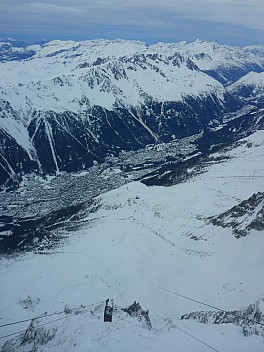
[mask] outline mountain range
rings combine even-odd
[[[141,42],[120,40],[66,41],[57,41],[28,44],[9,39],[0,41],[0,280],[0,352],[69,352],[178,351],[263,352],[264,324],[263,240],[264,220],[263,158],[264,151],[264,46],[234,47],[203,41],[147,45]],[[104,322],[107,303],[112,309],[112,322]]]
[[[101,40],[78,42],[68,41],[57,41],[28,45],[11,40],[0,42],[0,115],[1,152],[0,157],[0,183],[3,188],[15,188],[25,174],[33,172],[45,175],[84,170],[96,163],[103,163],[108,156],[118,156],[120,152],[142,149],[149,144],[168,142],[224,126],[228,119],[243,115],[249,124],[256,125],[246,115],[263,106],[262,94],[263,90],[264,46],[233,47],[198,40],[193,43],[182,42],[174,44],[161,43],[149,46],[141,42],[117,40],[113,41]]]

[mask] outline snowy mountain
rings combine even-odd
[[[182,43],[177,44],[177,48],[183,53],[188,55],[200,69],[215,78],[220,82],[226,85],[228,85],[250,72],[263,72],[263,56],[264,58],[263,46],[234,47],[226,45],[221,45],[217,43],[198,40],[193,43],[180,42]]]
[[[263,101],[264,85],[264,74],[263,72],[259,73],[253,72],[248,73],[248,74],[241,78],[237,81],[229,86],[228,89],[229,90],[231,94],[239,96],[243,98],[248,102],[258,102]]]
[[[2,187],[0,194],[0,352],[122,351],[207,351],[263,351],[264,326],[263,237],[263,207],[264,103],[263,92],[264,46],[239,48],[204,42],[147,45],[141,42],[96,40],[83,42],[55,41],[31,45],[2,40],[0,44],[0,183]],[[112,317],[112,322],[104,322],[104,317]]]
[[[26,42],[18,41],[14,39],[10,38],[6,39],[1,39],[0,37],[0,62],[3,62],[17,60],[21,60],[26,59],[32,57],[35,53],[35,51],[30,48]]]
[[[250,351],[259,352],[263,350],[264,299],[263,266],[263,226],[251,226],[256,219],[263,220],[263,176],[264,131],[259,130],[208,155],[201,161],[193,143],[199,136],[186,139],[182,145],[175,143],[166,151],[167,157],[177,150],[178,155],[185,150],[185,159],[194,159],[193,164],[188,164],[186,172],[170,173],[173,186],[147,186],[140,182],[128,182],[138,177],[139,157],[145,165],[148,151],[127,155],[124,163],[102,169],[97,175],[98,183],[120,177],[124,179],[123,185],[71,207],[66,207],[63,212],[53,211],[29,226],[28,236],[36,234],[33,248],[17,244],[1,261],[0,337],[2,352],[21,351],[121,351],[176,351]],[[83,184],[83,178],[92,176],[80,173],[65,181],[69,175],[61,175],[41,181],[29,179],[15,192],[6,193],[7,203],[3,204],[2,213],[18,215],[20,211],[36,213],[47,204],[49,209],[55,208],[62,196],[55,197],[57,187],[62,186],[59,192],[66,197],[74,192],[74,177],[77,184]],[[105,301],[108,297],[113,300],[113,323],[103,321]],[[233,236],[234,227],[228,224],[242,227],[247,231],[247,236]],[[20,209],[24,198],[28,200],[27,208]],[[44,229],[56,240],[52,245]],[[149,157],[158,153],[149,147],[148,153]],[[162,181],[161,174],[151,176]],[[10,230],[6,229],[5,237],[11,236]],[[27,241],[25,232],[20,241]],[[135,168],[128,170],[129,161]],[[121,165],[126,165],[128,171],[123,171]],[[94,173],[102,166],[94,166]],[[39,187],[34,189],[34,182],[38,182]]]
[[[1,135],[0,174],[0,185],[14,188],[24,174],[33,171],[42,174],[57,174],[62,171],[77,171],[84,170],[112,155],[118,156],[121,151],[134,151],[153,143],[169,142],[199,133],[208,128],[219,128],[225,119],[248,114],[263,106],[263,101],[246,103],[244,97],[226,86],[251,71],[260,72],[264,70],[264,46],[259,46],[239,48],[221,45],[216,43],[197,41],[193,43],[157,44],[149,46],[141,42],[118,40],[114,41],[102,40],[80,42],[66,41],[55,41],[33,45],[16,47],[16,42],[1,42],[0,51],[0,71],[1,75],[0,88],[0,131]],[[14,56],[14,52],[22,52],[28,56]]]

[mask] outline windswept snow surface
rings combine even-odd
[[[29,253],[1,260],[1,294],[0,325],[37,316],[45,312],[51,313],[63,311],[64,307],[80,307],[113,298],[115,306],[125,308],[137,300],[149,313],[153,328],[149,330],[140,322],[117,309],[114,313],[112,324],[103,322],[103,303],[82,313],[43,326],[52,338],[46,344],[38,345],[37,351],[109,351],[121,352],[125,351],[206,351],[210,348],[180,331],[177,327],[205,342],[219,351],[262,352],[264,347],[263,337],[255,335],[244,337],[241,327],[232,324],[206,325],[180,319],[181,314],[208,309],[198,303],[187,300],[154,286],[153,284],[226,310],[235,310],[248,305],[264,295],[263,267],[264,249],[263,231],[251,231],[248,236],[237,239],[232,235],[232,229],[214,226],[208,221],[208,217],[220,214],[263,189],[264,130],[258,132],[238,142],[235,148],[214,154],[205,172],[190,178],[187,182],[168,187],[148,187],[138,182],[133,182],[98,197],[94,212],[88,213],[83,228],[72,233],[60,248],[43,254]],[[0,331],[2,336],[26,329],[29,322],[3,327]],[[13,339],[16,351],[28,351],[30,344],[19,345],[18,334]],[[66,317],[62,316],[41,319],[40,323]],[[224,163],[217,161],[226,156]],[[0,340],[2,344],[9,338]]]

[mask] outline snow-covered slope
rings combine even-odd
[[[164,43],[148,46],[141,42],[97,40],[98,41],[72,42],[52,41],[43,45],[30,46],[31,49],[35,49],[36,53],[30,60],[7,62],[1,65],[1,85],[4,90],[3,99],[7,93],[16,109],[25,108],[25,97],[30,108],[63,111],[67,109],[78,112],[84,105],[79,103],[81,96],[87,97],[91,105],[98,105],[112,109],[115,103],[135,106],[145,102],[145,95],[149,96],[158,101],[179,101],[185,96],[193,95],[197,96],[213,93],[223,98],[223,86],[202,71],[218,70],[223,67],[230,70],[234,67],[252,65],[257,65],[261,71],[264,67],[264,48],[260,46],[240,48],[221,45],[211,42],[198,41],[191,43],[168,44]],[[17,95],[21,95],[21,101],[19,101]],[[17,98],[12,98],[11,92]]]
[[[8,148],[1,142],[0,166],[3,175],[0,179],[0,184],[12,185],[14,178],[20,179],[23,173],[34,170],[45,174],[83,170],[113,154],[118,155],[121,150],[135,150],[160,141],[166,142],[198,133],[209,126],[216,127],[221,124],[226,113],[233,113],[245,106],[245,101],[225,85],[252,71],[264,71],[264,50],[262,46],[241,48],[225,46],[210,42],[197,41],[193,43],[159,44],[149,46],[142,42],[118,40],[99,40],[79,42],[55,40],[47,43],[18,47],[17,51],[29,56],[24,60],[14,56],[16,42],[0,43],[4,57],[0,63],[0,105],[8,107],[8,113],[3,108],[0,112],[0,130],[4,132],[13,152],[8,152]],[[19,160],[15,164],[11,164],[13,159]],[[23,155],[23,159],[18,156],[18,152]]]
[[[46,44],[30,60],[7,62],[1,65],[1,88],[3,88],[2,99],[8,96],[8,100],[16,110],[30,111],[35,109],[40,110],[51,110],[59,112],[67,110],[78,112],[86,109],[90,105],[98,105],[111,110],[116,106],[136,107],[147,103],[147,97],[159,102],[168,101],[182,101],[183,96],[202,96],[215,93],[219,99],[223,99],[224,90],[221,84],[199,70],[187,56],[182,56],[175,51],[168,55],[165,50],[157,55],[154,48],[147,48],[143,43],[120,41],[109,41],[87,42],[82,43],[53,41]]]
[[[233,47],[235,46],[222,45],[214,42],[199,40],[199,39],[192,43],[181,42],[176,45],[179,51],[188,55],[199,68],[226,85],[230,84],[251,71],[262,72],[263,70],[264,46]]]
[[[211,348],[185,334],[179,328],[211,346],[218,351],[250,351],[261,352],[263,348],[262,325],[258,326],[258,335],[244,336],[242,328],[230,323],[226,325],[206,325],[179,318],[184,314],[208,309],[196,302],[185,299],[165,290],[169,290],[227,311],[240,311],[264,296],[264,286],[262,278],[263,248],[263,229],[248,228],[248,236],[237,238],[233,236],[231,227],[214,226],[211,219],[228,211],[259,192],[263,192],[264,131],[258,131],[233,146],[212,155],[202,173],[197,174],[190,167],[188,181],[169,187],[148,187],[138,182],[131,183],[99,196],[83,211],[81,217],[72,217],[72,221],[79,222],[80,228],[67,231],[67,224],[63,224],[54,233],[60,233],[65,239],[58,248],[48,251],[30,252],[1,260],[1,325],[38,316],[45,312],[59,314],[52,317],[42,317],[35,321],[25,335],[15,335],[1,351],[27,351],[34,347],[38,351],[125,351],[159,351],[163,349],[170,351],[204,351]],[[148,309],[152,328],[148,328],[144,319],[138,320],[129,316],[120,309],[130,306],[135,301],[139,302],[144,310]],[[107,297],[114,300],[113,323],[103,323],[104,301]],[[29,321],[19,325],[1,327],[1,337],[27,328]],[[1,340],[3,344],[8,337]]]
[[[263,97],[264,91],[264,72],[259,73],[253,72],[251,72],[241,78],[237,81],[229,86],[228,89],[231,93],[231,94],[238,95],[238,96],[252,100],[256,100],[258,98]]]

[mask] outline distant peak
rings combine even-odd
[[[207,44],[219,44],[217,42],[209,40],[205,40],[201,39],[198,38],[194,43]]]

